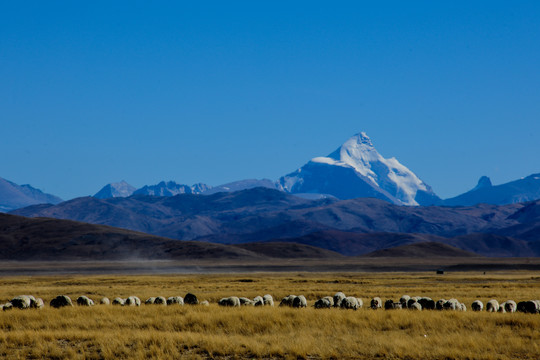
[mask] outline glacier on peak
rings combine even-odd
[[[283,190],[293,193],[325,193],[333,195],[339,198],[366,197],[377,197],[397,204],[410,205],[429,205],[437,203],[440,199],[434,194],[431,188],[416,176],[413,172],[403,165],[395,158],[384,158],[375,148],[371,140],[365,132],[360,132],[347,140],[337,149],[326,157],[315,157],[300,169],[281,178],[279,182]]]
[[[101,199],[104,199],[118,197],[128,197],[132,195],[136,188],[131,185],[125,181],[121,180],[123,181],[110,183],[104,186],[101,190],[96,193],[93,197]]]

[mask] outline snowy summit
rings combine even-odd
[[[396,204],[411,205],[431,205],[440,201],[431,188],[416,176],[413,172],[393,158],[386,159],[378,153],[366,133],[362,132],[351,137],[342,145],[328,156],[314,158],[301,168],[294,172],[281,178],[279,182],[284,191],[295,193],[318,193],[329,194],[342,199],[361,197],[374,197],[386,200]]]

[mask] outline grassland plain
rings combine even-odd
[[[117,275],[5,276],[0,279],[0,301],[5,302],[17,295],[28,294],[43,298],[47,304],[56,295],[65,294],[74,299],[83,294],[97,301],[104,296],[111,298],[137,295],[144,301],[149,296],[183,296],[189,291],[211,302],[210,306],[143,306],[139,308],[104,306],[53,309],[48,306],[42,310],[13,310],[0,313],[0,357],[25,359],[56,358],[106,359],[245,358],[309,358],[476,359],[540,359],[540,315],[516,314],[423,311],[323,310],[258,307],[222,308],[214,304],[222,297],[231,295],[253,297],[270,293],[277,299],[290,294],[305,295],[310,306],[318,298],[340,291],[363,298],[366,303],[373,295],[386,299],[397,299],[404,294],[444,298],[457,298],[468,306],[476,299],[525,300],[540,298],[540,273],[519,271],[513,272],[435,274],[431,273],[273,273],[186,275]]]

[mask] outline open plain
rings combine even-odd
[[[439,276],[432,272],[263,272],[135,275],[98,273],[88,274],[17,275],[14,263],[9,276],[3,263],[0,284],[0,300],[3,304],[19,294],[29,294],[45,299],[45,309],[15,310],[0,312],[0,357],[5,358],[83,358],[87,359],[200,358],[232,359],[255,358],[307,358],[476,359],[540,359],[540,316],[532,314],[472,312],[469,305],[478,298],[485,303],[491,299],[520,301],[540,298],[540,271],[477,271],[451,272]],[[143,305],[139,307],[97,305],[93,307],[74,307],[55,309],[48,306],[51,299],[60,294],[68,295],[74,300],[81,295],[86,295],[98,303],[101,298],[137,296],[143,301],[150,296],[183,296],[189,292],[196,294],[200,300],[209,300],[210,306],[171,306]],[[370,310],[367,305],[373,296],[397,300],[404,294],[448,299],[455,298],[467,305],[468,312],[445,311]],[[315,299],[338,292],[364,299],[364,308],[357,310],[313,309]],[[244,296],[249,298],[270,293],[276,301],[276,307],[258,307],[224,308],[217,305],[218,299],[228,296]],[[304,309],[278,307],[280,299],[288,294],[305,295],[309,306]]]

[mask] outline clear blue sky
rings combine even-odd
[[[69,1],[1,2],[0,11],[0,176],[20,184],[27,183],[67,199],[96,193],[106,183],[124,179],[137,187],[167,179],[189,184],[203,182],[212,185],[248,178],[277,178],[300,167],[312,157],[327,155],[353,134],[365,130],[383,157],[393,156],[417,174],[442,197],[451,197],[472,188],[481,175],[489,175],[496,185],[540,171],[540,1],[352,2],[225,2]]]

